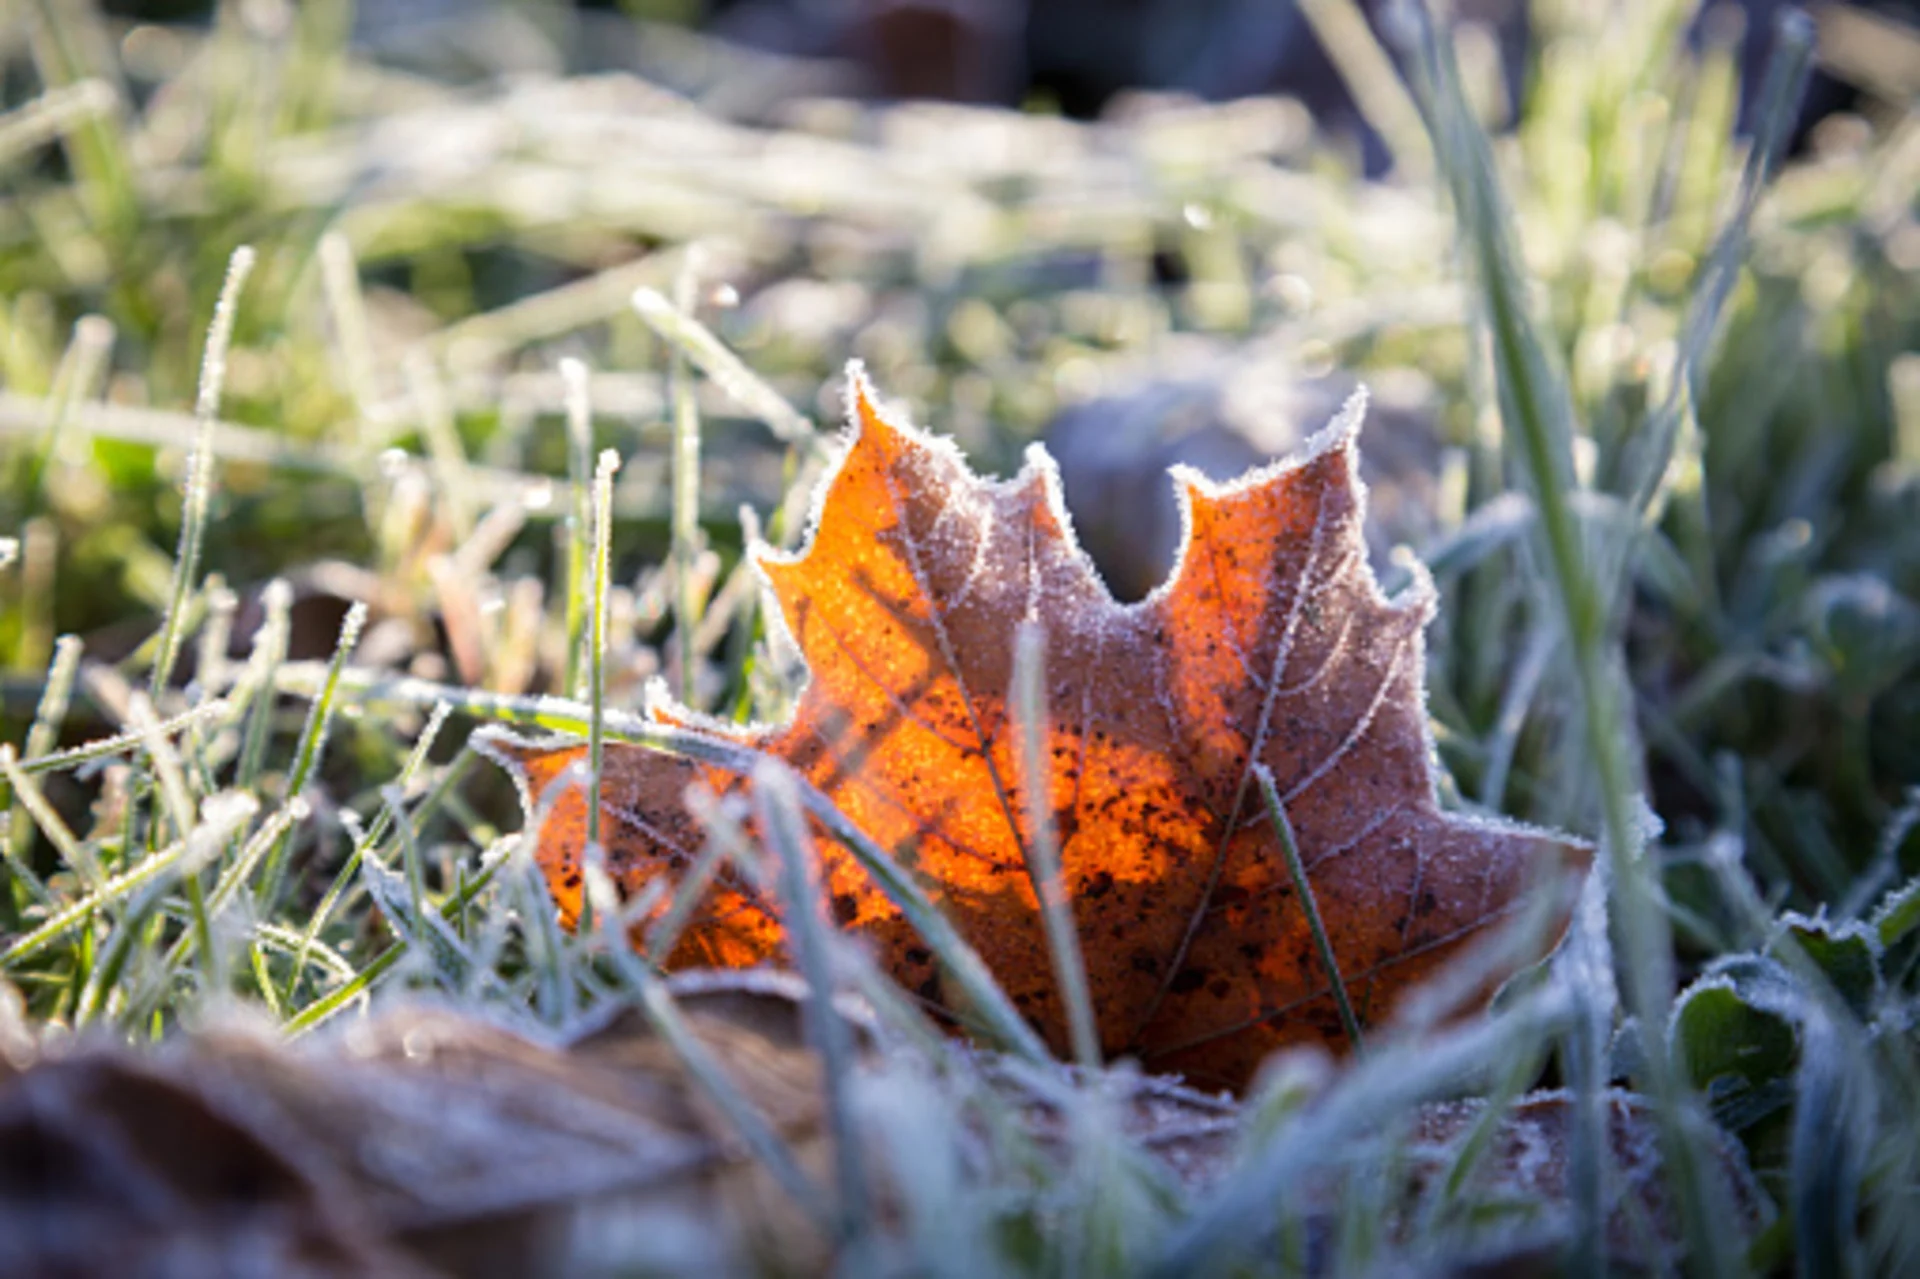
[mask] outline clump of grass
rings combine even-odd
[[[1482,1200],[1472,1152],[1434,1185],[1409,1181],[1404,1122],[1430,1099],[1488,1095],[1473,1149],[1541,1070],[1574,1088],[1567,1261],[1593,1269],[1614,1183],[1600,1105],[1609,1081],[1651,1097],[1692,1265],[1724,1274],[1785,1264],[1893,1273],[1920,1260],[1909,1216],[1920,1087],[1909,1024],[1920,941],[1914,784],[1920,777],[1920,404],[1910,351],[1920,343],[1920,117],[1894,100],[1826,121],[1780,162],[1805,40],[1790,31],[1741,135],[1736,42],[1688,5],[1534,6],[1532,64],[1512,118],[1460,82],[1482,32],[1413,22],[1406,89],[1350,3],[1308,5],[1400,166],[1378,183],[1289,104],[1149,103],[1097,126],[928,106],[800,108],[779,132],[739,124],[631,80],[529,82],[498,71],[478,94],[391,72],[323,2],[279,29],[237,4],[209,31],[117,30],[89,5],[37,6],[28,43],[0,49],[25,96],[0,117],[0,380],[0,971],[35,1025],[158,1039],[227,1000],[256,1002],[295,1036],[401,992],[427,990],[503,1018],[569,1024],[629,998],[695,1058],[666,990],[622,924],[665,904],[646,954],[663,955],[704,878],[747,858],[740,812],[709,811],[710,846],[688,881],[627,904],[593,881],[591,926],[560,934],[501,782],[469,746],[476,725],[502,721],[646,743],[750,774],[812,987],[858,993],[917,1054],[858,1071],[832,1008],[811,1010],[843,1159],[827,1186],[792,1161],[710,1062],[688,1061],[747,1144],[846,1253],[959,1273],[1182,1272],[1206,1262],[1286,1273],[1440,1263],[1524,1233]],[[1286,1062],[1243,1112],[1241,1162],[1201,1202],[1174,1185],[1117,1116],[1130,1095],[1075,1014],[1076,1074],[1062,1072],[913,878],[809,788],[737,750],[632,715],[651,676],[720,715],[778,718],[801,674],[758,613],[744,546],[791,540],[823,452],[816,394],[851,353],[989,464],[1006,463],[1059,411],[1171,353],[1422,377],[1439,483],[1419,528],[1443,603],[1429,647],[1432,715],[1458,800],[1604,835],[1610,866],[1561,957],[1482,1021],[1416,1041],[1377,1034],[1343,1074]],[[1000,1060],[962,1053],[804,907],[811,885],[804,813],[851,848],[937,951]],[[1738,1137],[1780,1215],[1744,1256],[1715,1230],[1716,1125]],[[1036,1150],[993,1073],[1013,1072],[1063,1118],[1065,1153]],[[1069,1006],[1077,1009],[1075,940],[1043,846],[1033,866]],[[1021,722],[1036,745],[1038,636],[1023,643]],[[450,171],[446,131],[489,126]],[[879,1211],[864,1151],[900,1189]]]

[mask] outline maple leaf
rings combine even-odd
[[[788,726],[735,730],[661,702],[650,709],[657,721],[697,725],[788,762],[915,874],[1057,1052],[1067,1036],[1027,858],[1030,834],[1009,697],[1016,631],[1029,620],[1045,627],[1050,805],[1104,1051],[1210,1083],[1241,1086],[1268,1052],[1292,1042],[1342,1042],[1336,1004],[1252,769],[1271,769],[1347,989],[1363,1020],[1380,1016],[1469,937],[1522,906],[1527,887],[1586,864],[1591,850],[1560,834],[1446,813],[1437,806],[1423,692],[1423,629],[1435,606],[1426,575],[1394,601],[1383,597],[1366,562],[1356,451],[1360,396],[1296,456],[1222,486],[1175,467],[1187,534],[1171,580],[1139,603],[1117,604],[1075,543],[1052,460],[1036,445],[1013,481],[977,479],[952,445],[887,418],[857,368],[850,374],[851,426],[838,463],[817,494],[809,545],[799,554],[753,551],[811,677]],[[636,746],[608,745],[600,797],[609,869],[625,892],[689,866],[705,840],[683,797],[695,781],[724,793],[746,784],[728,771]],[[849,853],[822,841],[822,873],[836,922],[868,939],[883,966],[932,1007],[948,1007],[933,954]],[[775,907],[742,878],[723,875],[666,962],[671,968],[778,963],[784,946]],[[536,855],[568,923],[579,912],[586,809],[581,786],[563,785],[538,834]],[[494,744],[536,797],[583,754],[582,745],[504,739]]]

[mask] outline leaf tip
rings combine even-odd
[[[467,739],[471,748],[501,768],[512,779],[527,813],[534,813],[554,780],[586,752],[586,745],[579,740],[559,735],[536,739],[524,737],[503,725],[484,725]]]
[[[677,704],[665,679],[656,674],[645,680],[641,694],[641,714],[651,722],[670,722]]]
[[[1361,384],[1347,399],[1340,410],[1323,426],[1293,448],[1264,466],[1256,467],[1231,480],[1216,481],[1191,465],[1180,462],[1168,468],[1185,501],[1222,499],[1266,487],[1282,477],[1297,474],[1334,455],[1344,456],[1357,494],[1365,496],[1358,474],[1357,442],[1369,401],[1369,391]]]
[[[847,424],[850,436],[853,440],[873,428],[890,426],[880,408],[877,394],[863,361],[857,358],[850,358],[845,367]]]
[[[468,746],[481,756],[499,767],[511,780],[524,813],[531,814],[535,808],[533,792],[533,772],[542,749],[503,725],[489,724],[476,729],[468,738]]]
[[[468,745],[483,757],[493,762],[509,772],[524,775],[532,759],[539,753],[536,747],[504,725],[488,724],[475,729],[468,738]]]
[[[1334,446],[1347,444],[1356,440],[1370,401],[1370,390],[1363,382],[1348,396],[1341,409],[1324,428],[1308,441],[1306,450],[1310,455]],[[1322,437],[1326,437],[1326,444],[1317,450],[1315,443]]]

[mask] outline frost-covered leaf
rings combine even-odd
[[[1117,604],[1074,543],[1052,461],[1036,448],[1018,478],[997,484],[974,477],[954,447],[887,418],[856,375],[851,436],[817,499],[809,547],[794,557],[758,550],[759,563],[812,676],[790,725],[747,731],[701,724],[789,762],[925,883],[1022,1012],[1060,1049],[1067,1033],[1027,861],[1031,838],[1008,699],[1016,630],[1030,620],[1046,629],[1051,808],[1104,1049],[1212,1084],[1243,1085],[1263,1056],[1284,1044],[1343,1041],[1335,1003],[1252,772],[1261,763],[1275,775],[1346,985],[1362,1018],[1376,1018],[1472,935],[1516,910],[1530,887],[1561,893],[1590,850],[1562,835],[1443,813],[1436,802],[1424,699],[1422,630],[1435,605],[1425,577],[1397,600],[1384,599],[1367,565],[1356,464],[1357,400],[1297,456],[1223,486],[1176,468],[1186,539],[1172,579],[1139,604]],[[693,864],[704,835],[682,798],[696,780],[724,793],[743,784],[730,773],[635,747],[610,747],[600,797],[610,864],[626,891]],[[893,976],[933,1007],[956,1011],[933,954],[852,857],[829,848],[823,869],[836,920],[866,937]],[[772,905],[742,879],[725,874],[669,959],[670,966],[738,966],[778,960],[784,942]],[[586,805],[577,787],[557,800],[538,835],[538,856],[567,918],[579,911]],[[496,741],[538,795],[581,755],[580,745]],[[656,717],[686,724],[688,712],[659,705]]]
[[[1799,1259],[1803,1274],[1865,1276],[1857,1230],[1860,1183],[1867,1163],[1875,1117],[1872,1087],[1858,1060],[1848,1060],[1848,1045],[1824,1010],[1814,1006],[1802,1028],[1802,1063],[1796,1079],[1795,1115],[1789,1165],[1789,1184]]]
[[[1871,925],[1882,947],[1892,947],[1920,928],[1920,877],[1916,877],[1889,893],[1876,910]]]
[[[1871,1020],[1881,989],[1880,957],[1882,948],[1875,930],[1859,922],[1836,923],[1823,917],[1810,917],[1789,913],[1780,920],[1781,934],[1769,947],[1768,954],[1778,959],[1785,944],[1790,941],[1817,966],[1855,1016],[1864,1021]]]
[[[1801,998],[1790,975],[1772,960],[1744,955],[1717,966],[1682,994],[1675,1006],[1669,1032],[1670,1051],[1685,1077],[1708,1097],[1717,1121],[1734,1132],[1746,1131],[1792,1104],[1792,1078],[1799,1059],[1799,1019],[1795,1012]]]

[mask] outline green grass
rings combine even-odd
[[[868,963],[804,910],[795,948],[809,977],[860,992],[925,1058],[830,1077],[845,1163],[815,1182],[707,1062],[689,1061],[749,1145],[849,1257],[910,1256],[930,1272],[1175,1273],[1231,1258],[1251,1274],[1434,1265],[1518,1236],[1463,1154],[1453,1177],[1409,1187],[1401,1118],[1434,1097],[1491,1096],[1487,1117],[1542,1077],[1573,1090],[1565,1267],[1590,1274],[1610,1197],[1599,1104],[1610,1081],[1651,1099],[1692,1270],[1886,1274],[1920,1265],[1920,1076],[1911,1029],[1920,933],[1920,231],[1920,113],[1876,99],[1773,164],[1803,68],[1788,39],[1741,135],[1732,33],[1683,4],[1533,5],[1534,48],[1513,119],[1485,92],[1485,34],[1404,21],[1393,32],[1405,86],[1341,0],[1309,6],[1399,163],[1382,182],[1361,180],[1353,147],[1282,104],[1150,104],[1101,126],[939,107],[794,106],[784,131],[751,129],[623,78],[548,81],[401,71],[345,44],[349,5],[317,0],[282,29],[248,26],[267,6],[223,6],[211,32],[121,30],[86,4],[35,3],[6,30],[0,182],[0,972],[34,1025],[154,1040],[237,998],[300,1034],[418,990],[516,1022],[564,1027],[625,998],[697,1057],[660,979],[627,951],[605,875],[589,885],[595,925],[562,934],[520,839],[511,788],[468,745],[477,726],[507,721],[656,744],[750,773],[757,761],[633,715],[650,675],[715,715],[779,719],[802,674],[767,630],[741,548],[795,540],[833,407],[819,397],[849,356],[988,469],[1007,471],[1057,411],[1145,366],[1176,377],[1189,361],[1278,361],[1301,376],[1419,377],[1434,461],[1432,496],[1410,530],[1443,601],[1428,638],[1430,707],[1451,801],[1594,834],[1606,849],[1603,885],[1551,968],[1507,990],[1492,1016],[1416,1041],[1372,1028],[1354,1066],[1283,1065],[1248,1099],[1235,1171],[1203,1201],[1190,1200],[1111,1118],[1122,1101],[1093,1073],[1063,1075],[914,881],[802,783],[755,773],[782,895],[802,899],[813,879],[803,811],[869,865],[965,988],[995,1060],[955,1053]],[[1739,1140],[1779,1218],[1746,1253],[1718,1231],[1711,1125]],[[1041,1157],[989,1085],[992,1070],[1020,1071],[1066,1115],[1063,1157]],[[709,873],[741,854],[740,814],[714,811]],[[718,51],[689,93],[768,70]],[[862,1151],[899,1180],[899,1203],[865,1203]],[[815,1017],[809,1039],[830,1062],[851,1052],[837,1019]],[[1075,990],[1076,939],[1049,913],[1056,967]]]

